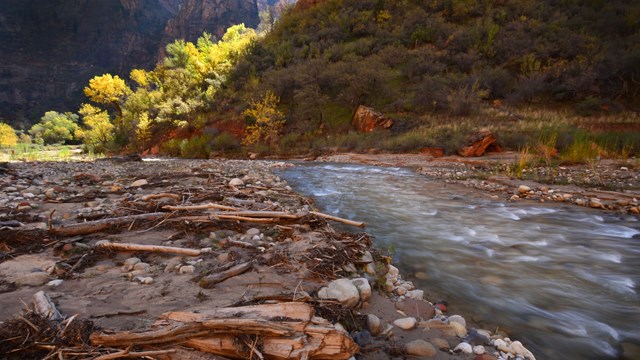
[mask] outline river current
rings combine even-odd
[[[426,297],[432,302],[444,299],[471,322],[493,330],[500,325],[541,359],[617,359],[624,343],[640,344],[640,223],[637,217],[613,214],[572,206],[495,200],[482,193],[426,177],[407,169],[324,163],[302,164],[279,173],[295,190],[313,198],[321,211],[345,218],[367,222],[366,232],[373,235],[375,246],[392,249],[394,261],[418,287],[425,290]]]

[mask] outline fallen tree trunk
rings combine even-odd
[[[135,251],[154,252],[167,253],[191,256],[199,256],[206,251],[196,249],[192,249],[173,247],[164,246],[148,245],[143,245],[131,243],[114,243],[105,241],[97,244],[96,248],[100,249],[104,249],[120,251]]]
[[[348,359],[357,352],[358,347],[348,335],[324,319],[313,317],[314,310],[309,304],[297,302],[216,309],[200,313],[184,312],[173,312],[164,314],[161,320],[155,323],[162,329],[140,333],[124,332],[113,334],[95,333],[91,335],[91,344],[95,346],[124,347],[130,344],[166,344],[177,343],[204,352],[236,359],[246,359],[258,353],[265,359],[330,359],[339,360]]]
[[[122,224],[131,223],[141,220],[155,220],[167,216],[167,213],[157,212],[155,213],[151,213],[104,219],[79,223],[66,224],[58,227],[54,227],[49,230],[50,233],[61,236],[69,236],[86,235],[122,225]]]

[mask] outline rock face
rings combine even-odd
[[[464,145],[458,150],[458,154],[464,157],[477,157],[482,155],[489,150],[496,149],[500,149],[496,143],[497,139],[494,134],[490,130],[485,128],[474,132],[469,135],[466,140]]]
[[[96,1],[76,0],[59,1],[5,0],[0,8],[0,93],[0,120],[16,125],[37,122],[47,110],[66,111],[77,111],[79,104],[85,99],[82,90],[93,76],[110,73],[126,77],[132,68],[151,69],[162,54],[165,44],[179,38],[194,42],[205,30],[220,38],[227,27],[240,23],[254,28],[259,22],[256,0],[225,1],[221,0],[107,0]]]
[[[378,112],[372,108],[361,105],[357,108],[353,118],[352,123],[355,129],[361,132],[370,132],[376,129],[389,129],[393,124],[393,120],[385,117],[382,113]]]

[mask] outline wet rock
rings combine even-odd
[[[45,272],[34,272],[30,273],[17,277],[14,281],[17,287],[24,286],[30,286],[35,287],[44,285],[50,281],[49,275]]]
[[[430,343],[424,340],[418,339],[405,344],[405,351],[408,355],[421,356],[432,357],[436,355],[437,351],[435,347]]]
[[[394,292],[398,295],[400,296],[405,295],[405,294],[407,290],[405,288],[401,287],[398,287],[394,289]]]
[[[416,272],[414,275],[416,279],[421,280],[425,280],[429,279],[429,275],[425,272]]]
[[[137,180],[132,183],[131,183],[130,187],[141,187],[147,185],[148,185],[148,181],[145,179],[141,179]]]
[[[433,306],[428,302],[423,300],[410,299],[406,299],[402,301],[396,302],[395,307],[399,310],[410,316],[427,320],[432,319],[435,315],[435,310]]]
[[[351,281],[355,286],[359,292],[360,296],[361,301],[366,301],[370,298],[372,293],[372,289],[369,282],[366,278],[356,278],[351,280]]]
[[[238,178],[235,178],[231,180],[230,179],[229,184],[231,186],[242,186],[244,185],[244,181]]]
[[[392,265],[389,265],[388,267],[388,271],[386,275],[386,277],[393,279],[393,282],[397,281],[397,279],[399,275],[399,269]]]
[[[497,348],[504,347],[508,346],[507,345],[506,342],[502,339],[495,339],[492,341],[492,345]]]
[[[453,351],[457,353],[473,354],[473,349],[471,345],[467,343],[463,342],[462,342],[455,347]]]
[[[589,207],[594,208],[601,209],[605,208],[604,205],[599,199],[595,198],[591,198],[589,201]]]
[[[395,326],[400,328],[404,330],[410,330],[414,328],[415,328],[417,322],[415,318],[409,317],[395,320],[393,323]]]
[[[317,292],[320,299],[336,299],[343,305],[349,307],[355,306],[360,301],[360,294],[356,286],[349,279],[341,278],[343,279],[338,279],[331,282],[328,287],[324,287]]]
[[[372,275],[376,275],[376,269],[374,263],[367,263],[365,267],[365,273]]]
[[[640,208],[638,207],[631,207],[629,210],[630,213],[636,214],[640,214]]]
[[[376,315],[372,314],[368,314],[366,318],[366,321],[367,327],[370,333],[374,336],[376,336],[380,334],[382,330],[382,323],[381,321]]]
[[[586,203],[584,199],[576,199],[575,202],[576,205],[580,206],[584,206]]]
[[[531,189],[529,186],[524,185],[520,185],[518,188],[518,193],[522,195],[524,195],[528,194]]]
[[[479,329],[481,330],[471,329],[468,334],[464,339],[464,341],[473,345],[486,345],[490,344],[491,339],[489,338],[491,337],[489,332],[485,330]]]

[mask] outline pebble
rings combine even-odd
[[[243,180],[242,180],[238,178],[235,178],[229,181],[229,183],[230,186],[243,186],[244,184]]]
[[[191,265],[186,265],[188,266],[181,266],[179,269],[179,274],[193,274],[195,271],[195,266]]]
[[[122,270],[123,272],[127,272],[133,270],[135,265],[141,261],[139,258],[133,257],[125,260],[123,266],[122,265]]]
[[[462,338],[467,336],[467,332],[466,328],[459,323],[455,322],[453,322],[449,324],[454,330],[456,335],[457,336]]]
[[[260,230],[256,228],[252,228],[248,230],[247,229],[246,234],[247,236],[252,237],[260,234]]]
[[[520,185],[518,188],[518,193],[521,194],[527,194],[530,190],[531,192],[531,188],[525,185]]]
[[[424,299],[424,291],[422,290],[410,290],[412,291],[407,291],[405,295],[407,299],[408,298],[417,300],[421,300]]]
[[[142,262],[139,262],[135,264],[134,263],[133,270],[142,270],[146,272],[148,272],[150,269],[150,264]]]
[[[381,321],[376,315],[372,314],[368,314],[366,318],[366,321],[367,327],[372,336],[376,336],[380,334],[382,330],[382,323]]]
[[[367,330],[361,332],[357,332],[353,335],[353,339],[360,347],[365,346],[372,343],[373,339],[372,334],[371,335]]]
[[[596,208],[600,209],[604,208],[604,206],[602,202],[599,199],[595,198],[591,198],[589,202],[589,206],[592,208]]]
[[[478,345],[473,347],[473,353],[477,355],[481,355],[485,353],[486,351],[486,350],[483,345]]]
[[[152,284],[154,283],[154,279],[151,277],[137,277],[138,281],[142,284]]]
[[[62,284],[63,282],[63,280],[61,279],[57,279],[49,281],[46,285],[50,287],[56,287]]]
[[[471,345],[467,343],[463,342],[462,342],[456,346],[453,351],[458,353],[461,352],[467,354],[471,354],[473,353],[473,349]]]
[[[395,326],[400,328],[404,330],[410,330],[416,327],[416,322],[417,322],[415,318],[411,317],[406,317],[408,318],[403,318],[395,320],[393,323]]]
[[[167,273],[173,272],[174,271],[178,268],[181,263],[181,259],[177,257],[175,257],[166,262],[164,272]]]
[[[465,329],[466,327],[466,321],[462,316],[458,315],[450,315],[448,318],[449,323],[453,323],[454,322],[458,323],[464,327]]]
[[[436,355],[437,351],[434,346],[430,343],[424,340],[418,339],[419,340],[414,340],[406,344],[405,345],[405,351],[408,355],[432,357]]]
[[[141,187],[147,185],[148,185],[148,181],[145,179],[140,179],[135,181],[129,186],[134,187]]]

